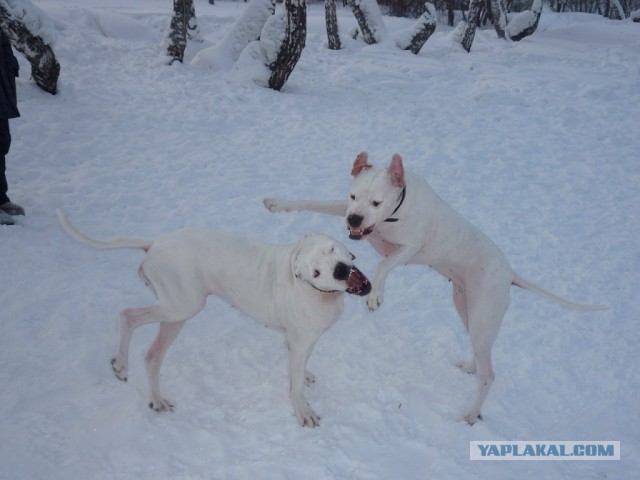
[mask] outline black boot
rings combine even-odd
[[[20,206],[9,201],[0,205],[0,211],[12,216],[22,215],[23,217],[25,214],[25,210]]]
[[[4,211],[0,210],[0,225],[14,225],[14,221],[12,217],[6,213]]]

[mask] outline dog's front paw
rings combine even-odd
[[[294,403],[294,408],[298,423],[302,426],[307,427],[314,428],[320,425],[320,417],[309,405],[305,400],[301,400],[295,404]]]
[[[371,291],[367,297],[367,305],[368,309],[372,312],[376,310],[381,306],[383,302],[384,290],[383,288],[378,288],[374,285]]]
[[[284,201],[279,200],[275,199],[267,198],[262,201],[264,205],[271,213],[280,212],[284,212],[288,211]]]

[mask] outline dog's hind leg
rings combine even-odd
[[[120,313],[119,330],[119,343],[116,355],[112,358],[111,363],[114,373],[119,380],[127,381],[128,359],[129,346],[133,330],[139,326],[149,323],[160,321],[157,316],[156,306],[150,306],[141,308],[129,308],[124,310]]]
[[[509,304],[509,286],[487,281],[479,289],[472,293],[467,289],[467,302],[469,333],[474,354],[478,384],[476,397],[469,413],[464,416],[464,420],[472,426],[481,417],[481,409],[495,378],[495,374],[493,369],[491,353],[493,344],[497,336],[503,318]]]
[[[145,357],[145,361],[148,379],[150,400],[149,407],[157,411],[172,411],[174,406],[160,395],[159,378],[159,374],[164,355],[181,330],[186,320],[174,322],[164,322],[160,323],[159,329],[156,337]]]
[[[155,284],[163,286],[158,291],[159,303],[152,308],[156,319],[160,324],[156,337],[145,356],[145,362],[147,373],[149,392],[149,407],[157,411],[172,411],[173,405],[161,397],[159,383],[159,372],[166,352],[176,338],[186,321],[201,311],[205,304],[206,295],[203,291],[179,289],[168,290],[163,283],[158,282]],[[188,284],[183,282],[178,285]]]
[[[467,332],[469,331],[468,319],[468,315],[466,303],[466,296],[465,289],[454,282],[452,282],[453,290],[453,299],[456,310]],[[475,360],[473,358],[467,362],[462,361],[456,364],[456,366],[466,373],[471,374],[476,372]]]

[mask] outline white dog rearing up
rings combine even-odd
[[[344,292],[364,296],[370,292],[370,282],[353,264],[354,257],[340,242],[322,234],[309,234],[296,244],[283,246],[260,243],[232,234],[204,228],[184,228],[154,239],[120,238],[104,241],[91,239],[73,227],[63,213],[58,211],[59,219],[68,233],[77,240],[95,248],[133,248],[145,250],[146,254],[138,273],[157,296],[157,302],[153,306],[124,309],[120,315],[120,339],[117,353],[111,363],[115,374],[120,380],[127,381],[128,353],[132,332],[138,326],[153,322],[160,322],[158,334],[145,357],[151,408],[160,411],[172,410],[174,406],[160,395],[159,372],[165,354],[186,321],[202,310],[209,295],[217,295],[265,325],[284,331],[289,355],[290,396],[299,425],[314,427],[318,425],[320,418],[309,405],[303,395],[304,380],[313,381],[313,376],[306,371],[307,361],[317,340],[323,332],[337,321],[344,308]]]
[[[405,173],[401,156],[395,153],[388,169],[378,169],[369,164],[367,153],[363,152],[357,156],[351,172],[354,178],[348,201],[296,201],[265,199],[265,206],[271,211],[311,211],[344,217],[352,239],[367,238],[372,245],[384,258],[378,265],[372,280],[372,289],[367,299],[368,308],[373,311],[382,305],[386,275],[396,266],[409,263],[427,265],[452,281],[454,305],[470,337],[474,358],[470,363],[458,365],[469,373],[477,371],[478,393],[471,409],[463,418],[471,425],[480,417],[481,408],[495,377],[491,357],[491,350],[510,300],[509,292],[511,284],[530,290],[568,307],[580,310],[600,309],[605,307],[576,304],[563,299],[520,277],[513,271],[501,250],[484,234],[455,211],[439,197],[422,177]]]

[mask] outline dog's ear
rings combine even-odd
[[[404,174],[404,169],[402,160],[401,156],[397,153],[395,153],[392,158],[390,165],[387,170],[392,185],[399,188],[403,188],[405,185]]]
[[[352,176],[358,176],[360,172],[364,169],[373,168],[368,162],[368,155],[366,151],[362,151],[355,159],[351,173]]]
[[[391,163],[387,170],[390,179],[392,184],[397,187],[402,188],[405,186],[404,173],[404,169],[402,159],[400,155],[396,153],[393,155]]]
[[[296,246],[293,251],[291,259],[291,271],[295,278],[300,279],[302,278],[300,266],[298,261],[301,249],[302,249],[302,245],[307,238],[307,234]]]

